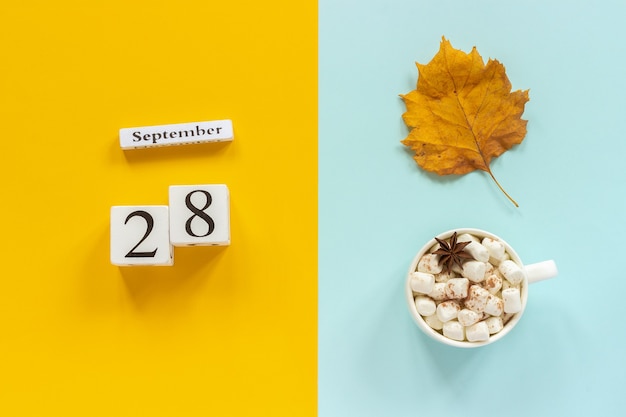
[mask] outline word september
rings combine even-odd
[[[231,120],[219,120],[217,121],[210,121],[163,125],[144,127],[122,128],[119,133],[120,141],[120,145],[122,149],[133,149],[164,146],[211,142],[233,141],[233,129]]]

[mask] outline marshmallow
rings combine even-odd
[[[437,306],[436,312],[438,319],[444,323],[457,318],[458,313],[461,309],[459,303],[455,301],[444,301]]]
[[[479,239],[475,236],[471,234],[467,233],[465,233],[457,236],[457,242],[479,242]]]
[[[469,285],[469,280],[466,278],[451,278],[445,285],[445,294],[448,299],[461,299],[467,297]]]
[[[469,309],[478,313],[484,312],[488,297],[491,295],[488,291],[478,285],[473,285],[469,288],[468,295],[465,301],[465,307]]]
[[[417,270],[421,272],[432,274],[439,274],[442,270],[442,265],[439,264],[440,256],[433,254],[425,254],[419,259]]]
[[[442,330],[443,328],[443,322],[438,318],[436,314],[434,314],[429,316],[423,317],[425,322],[432,328],[435,330]]]
[[[485,320],[485,322],[488,328],[490,334],[494,334],[497,333],[503,329],[503,321],[501,317],[490,317]]]
[[[435,275],[435,281],[438,282],[446,282],[451,278],[455,278],[458,276],[453,271],[447,272],[449,271],[443,271],[440,273]]]
[[[466,327],[474,324],[478,322],[481,318],[480,314],[468,309],[462,309],[458,314],[457,319],[459,323]]]
[[[509,282],[514,285],[520,284],[524,278],[524,272],[518,264],[511,260],[505,260],[499,265],[498,269]]]
[[[471,241],[466,247],[465,245],[464,251],[470,254],[476,261],[485,262],[489,262],[490,255],[488,249],[480,243],[475,241]]]
[[[443,335],[453,340],[462,341],[465,339],[465,329],[456,319],[451,321],[445,322],[443,324]]]
[[[489,261],[485,262],[485,279],[494,273],[494,266],[490,263],[488,262]]]
[[[483,288],[484,288],[492,294],[495,294],[499,292],[502,287],[503,283],[503,282],[502,278],[498,275],[494,273],[494,274],[489,275],[482,284]]]
[[[504,303],[503,310],[506,313],[516,313],[522,310],[522,305],[521,301],[520,290],[516,288],[509,288],[502,291],[502,298]]]
[[[506,325],[508,321],[516,315],[516,313],[505,313],[501,316],[503,323],[503,325]]]
[[[507,258],[505,256],[506,253],[504,244],[501,242],[488,237],[485,237],[481,242],[484,247],[488,250],[490,257],[488,261],[495,265],[498,265]]]
[[[490,335],[489,331],[488,326],[483,320],[466,328],[465,331],[467,340],[471,342],[484,341],[488,340]]]
[[[416,308],[419,314],[423,316],[429,316],[435,314],[437,307],[434,300],[427,296],[418,295],[415,299]]]
[[[467,278],[474,282],[482,282],[485,278],[486,265],[484,262],[476,261],[468,261],[463,264],[462,273],[463,277]]]
[[[434,275],[428,273],[420,272],[414,272],[411,274],[410,285],[412,290],[417,293],[428,294],[432,291],[435,282]]]
[[[511,284],[508,280],[504,279],[502,284],[502,288],[500,289],[504,290],[510,288],[515,288],[519,289],[521,288],[521,284],[517,284],[515,285]]]
[[[499,316],[503,313],[504,305],[503,300],[492,294],[488,294],[487,301],[485,305],[484,312],[492,316]]]
[[[441,283],[436,282],[433,286],[433,290],[427,296],[436,301],[443,301],[447,299],[446,292],[446,283],[440,282]]]

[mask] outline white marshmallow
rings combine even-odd
[[[488,262],[490,257],[488,249],[478,242],[472,241],[463,249],[468,253],[477,261],[484,262]]]
[[[509,282],[514,285],[520,284],[524,278],[524,272],[518,264],[511,260],[505,260],[499,265],[498,269]]]
[[[439,264],[439,259],[440,259],[439,255],[431,254],[425,254],[419,259],[417,270],[421,272],[432,274],[439,274],[442,270],[442,265]]]
[[[466,336],[468,341],[472,342],[485,341],[489,339],[489,330],[487,325],[483,320],[466,328],[465,330]]]
[[[484,262],[476,261],[468,261],[463,264],[462,273],[463,277],[467,278],[474,282],[482,282],[485,278],[486,265]]]
[[[469,285],[469,280],[466,278],[453,278],[448,280],[445,287],[445,294],[448,299],[461,299],[467,297]]]
[[[435,330],[442,330],[443,326],[443,322],[440,321],[436,314],[434,314],[429,316],[423,317],[428,326],[429,326]]]
[[[485,279],[492,275],[494,271],[494,266],[490,263],[488,261],[486,262],[485,263]]]
[[[430,298],[436,301],[443,301],[447,299],[446,294],[446,283],[442,282],[438,283],[437,281],[433,286],[433,289],[428,295]]]
[[[483,313],[487,302],[488,297],[491,295],[488,291],[478,285],[473,285],[469,288],[468,295],[465,301],[465,307],[469,309],[478,313]]]
[[[499,316],[503,313],[504,305],[503,300],[496,296],[492,294],[490,294],[487,299],[485,307],[484,312],[492,316]]]
[[[494,334],[497,333],[503,329],[503,321],[501,317],[490,317],[485,320],[485,322],[487,325],[490,334]]]
[[[410,286],[414,292],[424,294],[429,294],[432,290],[435,282],[434,275],[427,273],[417,271],[411,274]]]
[[[418,295],[420,296],[415,297],[415,302],[416,308],[419,314],[423,316],[429,316],[435,314],[437,306],[434,300],[427,296]]]
[[[438,318],[444,323],[457,318],[458,313],[461,309],[459,303],[455,301],[444,301],[437,306],[436,313]]]
[[[440,247],[439,243],[436,243],[436,244],[432,246],[429,250],[429,253],[432,253],[438,250]]]
[[[492,294],[495,294],[499,292],[502,287],[503,283],[502,279],[499,275],[495,274],[490,274],[485,280],[482,284],[483,288],[484,288]]]
[[[435,281],[438,282],[447,282],[449,279],[458,277],[457,276],[457,274],[452,271],[448,272],[447,271],[443,271],[440,273],[435,275]]]
[[[502,288],[502,290],[510,288],[515,288],[519,289],[521,288],[521,284],[517,284],[515,285],[511,284],[508,280],[504,279],[503,282],[501,290]]]
[[[445,322],[443,324],[443,335],[453,340],[462,341],[465,339],[465,329],[456,319],[451,321]]]
[[[457,319],[459,323],[466,327],[474,324],[478,322],[481,318],[480,314],[468,309],[462,309],[458,314]]]
[[[506,325],[509,320],[514,317],[516,313],[505,313],[501,316],[503,323],[503,325]]]
[[[502,291],[502,296],[504,304],[504,308],[503,309],[505,313],[516,313],[522,311],[522,305],[521,301],[520,290],[516,288],[509,288]]]
[[[485,237],[482,241],[482,245],[488,249],[490,257],[489,261],[495,265],[499,265],[502,261],[506,259],[505,256],[505,247],[503,243],[488,237]]]
[[[479,242],[479,239],[475,236],[471,234],[467,233],[464,233],[457,236],[457,242]]]

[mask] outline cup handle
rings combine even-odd
[[[557,276],[558,272],[555,262],[552,260],[545,261],[531,264],[524,267],[526,271],[529,283],[533,283],[551,278]]]

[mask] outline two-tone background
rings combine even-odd
[[[621,393],[625,378],[622,260],[625,223],[623,118],[626,107],[626,4],[618,1],[589,2],[403,1],[191,1],[82,2],[11,2],[0,7],[0,107],[2,111],[3,257],[0,292],[0,415],[13,416],[223,416],[439,416],[619,415],[626,402]],[[405,109],[399,96],[416,87],[415,61],[427,63],[437,51],[442,35],[465,52],[475,45],[485,60],[494,57],[505,65],[514,89],[531,89],[524,117],[529,120],[526,141],[493,162],[494,174],[521,206],[517,210],[482,172],[444,179],[420,171],[400,142],[408,132],[400,116]],[[405,273],[417,249],[435,234],[456,227],[479,227],[501,235],[527,263],[553,258],[561,270],[558,279],[533,285],[525,314],[517,328],[502,341],[479,350],[460,350],[438,345],[421,334],[408,315],[403,292]],[[231,192],[231,247],[176,248],[174,267],[118,268],[109,264],[109,208],[117,204],[166,204],[169,184],[227,183]],[[236,139],[231,143],[122,152],[117,141],[118,128],[232,118]]]

